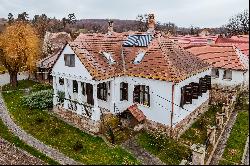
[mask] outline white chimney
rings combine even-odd
[[[108,22],[108,34],[110,35],[114,32],[113,27],[113,22],[114,21],[110,20]]]
[[[148,28],[147,32],[150,33],[154,33],[155,31],[155,23],[156,25],[155,21],[154,14],[149,14],[148,17]]]

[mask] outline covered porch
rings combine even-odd
[[[70,75],[65,75],[57,74],[53,73],[53,82],[54,96],[53,101],[54,105],[63,107],[64,109],[69,110],[76,113],[81,116],[92,119],[92,120],[99,121],[103,110],[110,111],[114,107],[111,101],[112,101],[113,93],[112,89],[113,85],[112,81],[101,81],[103,82],[92,80],[88,80],[83,78]]]

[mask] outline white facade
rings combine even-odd
[[[238,56],[240,60],[240,61],[247,70],[243,73],[243,77],[244,81],[243,79],[244,86],[248,87],[249,85],[249,57],[241,52],[237,47],[236,49],[235,49]]]
[[[203,77],[210,74],[210,69],[192,76],[185,80],[179,83],[174,85],[174,95],[172,89],[173,83],[171,82],[150,79],[135,77],[126,76],[111,78],[106,80],[98,81],[93,80],[90,74],[81,62],[77,56],[75,56],[75,67],[71,67],[65,66],[64,58],[63,54],[74,54],[73,50],[67,45],[64,50],[55,64],[52,70],[53,79],[53,83],[54,93],[58,95],[58,91],[65,92],[65,97],[83,104],[87,103],[87,95],[83,95],[82,93],[81,83],[90,83],[93,87],[93,95],[94,105],[92,105],[92,119],[96,120],[100,119],[100,108],[104,108],[112,113],[117,113],[125,111],[129,107],[134,104],[133,101],[133,93],[135,85],[142,85],[149,86],[150,102],[150,106],[146,106],[141,104],[137,104],[138,108],[143,112],[147,119],[166,125],[171,125],[171,112],[174,111],[173,115],[173,123],[175,124],[179,122],[187,116],[197,108],[203,103],[209,99],[209,92],[205,93],[197,99],[193,99],[193,103],[184,105],[184,109],[180,107],[181,89],[183,86],[187,85],[192,82],[196,82],[199,83],[199,78]],[[97,85],[102,82],[106,82],[108,86],[107,101],[101,100],[97,98]],[[120,101],[120,82],[128,83],[128,100]],[[73,93],[73,80],[78,81],[78,93]],[[81,110],[82,106],[77,105],[77,109],[76,112],[81,115],[83,115],[85,111]],[[62,85],[59,84],[59,78],[64,78],[64,84]],[[68,101],[64,101],[64,107],[68,110]],[[54,98],[54,105],[58,104],[56,98]],[[172,98],[174,99],[173,104],[172,103]]]
[[[228,70],[232,72],[232,79],[224,79],[223,77],[225,69],[218,68],[219,74],[219,76],[217,77],[213,77],[212,75],[212,84],[216,84],[222,86],[227,86],[234,87],[238,85],[243,85],[244,81],[246,78],[244,72],[245,71],[230,70]]]
[[[192,104],[185,104],[182,109],[181,107],[174,105],[173,124],[174,125],[175,125],[182,120],[202,104],[208,100],[209,98],[209,91],[206,91],[208,92],[202,94],[202,96],[199,96],[198,99],[194,99],[192,100]],[[177,84],[176,85],[174,91],[175,92],[174,97],[174,103],[177,103],[175,104],[179,105],[181,97],[181,87],[182,87],[189,84],[189,83],[194,82],[199,83],[199,78],[203,77],[206,75],[210,75],[211,71],[211,69],[209,69],[205,71],[197,74]]]

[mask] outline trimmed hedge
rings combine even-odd
[[[49,89],[50,90],[44,90],[36,92],[33,92],[32,94],[22,97],[22,101],[23,105],[24,105],[30,108],[31,109],[39,109],[52,108],[53,106],[53,90]]]

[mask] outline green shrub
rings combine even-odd
[[[24,105],[30,108],[31,109],[42,109],[49,108],[53,107],[53,90],[41,90],[43,91],[33,92],[32,94],[22,97],[22,101],[23,105]]]
[[[61,91],[58,91],[58,93],[59,103],[63,103],[64,101],[65,96],[65,92]]]
[[[46,90],[54,88],[50,85],[48,84],[36,84],[32,86],[32,91],[35,91],[33,92],[37,91]]]
[[[78,152],[82,150],[83,148],[83,146],[81,142],[80,141],[76,141],[76,142],[73,146],[73,150],[76,152]]]

